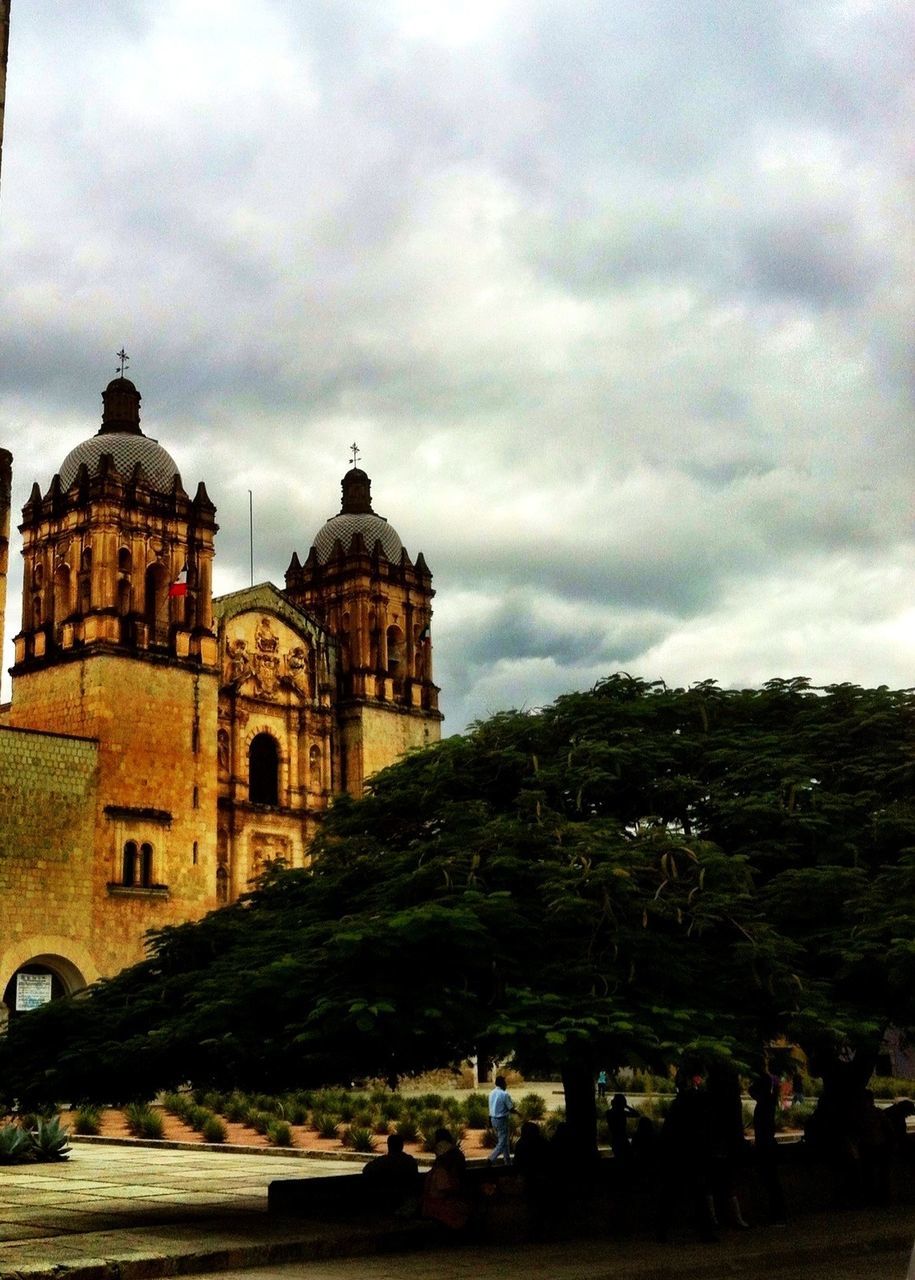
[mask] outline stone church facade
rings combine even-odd
[[[441,716],[431,666],[432,577],[421,554],[412,562],[393,527],[372,509],[370,478],[355,466],[344,478],[342,509],[316,531],[303,562],[294,551],[282,590],[268,582],[215,599],[211,592],[217,513],[202,481],[191,498],[169,453],[140,429],[140,393],[121,376],[105,388],[101,429],[69,453],[44,495],[36,483],[22,513],[24,572],[21,628],[15,638],[12,699],[0,715],[0,1017],[29,1002],[78,989],[141,958],[146,930],[193,919],[235,898],[273,861],[304,867],[315,828],[336,793],[360,794],[367,778],[408,750],[439,740]],[[9,534],[10,456],[0,451],[0,636]]]

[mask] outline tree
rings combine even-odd
[[[664,1064],[683,1051],[708,1051],[747,1057],[777,1033],[799,1038],[826,1057],[874,1051],[886,1024],[913,1025],[915,814],[911,800],[915,733],[912,694],[841,686],[813,691],[804,681],[772,682],[759,691],[723,691],[710,682],[684,691],[617,676],[536,713],[507,712],[381,773],[365,800],[337,802],[316,842],[310,871],[273,871],[247,898],[200,921],[152,935],[148,960],[76,999],[18,1018],[0,1049],[0,1081],[16,1096],[116,1097],[144,1093],[182,1081],[278,1087],[411,1071],[459,1058],[479,1044],[515,1054],[522,1068],[562,1073],[571,1128],[584,1153],[594,1142],[594,1070],[624,1063]]]

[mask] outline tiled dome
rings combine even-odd
[[[149,485],[158,492],[170,493],[175,477],[179,476],[178,467],[168,452],[152,439],[134,432],[126,433],[108,431],[80,443],[67,455],[59,469],[62,488],[66,491],[75,479],[81,464],[85,463],[91,476],[98,472],[100,458],[105,453],[113,454],[116,469],[126,478],[130,476],[136,464],[140,464]]]
[[[353,535],[357,532],[361,534],[369,554],[373,551],[376,541],[380,541],[385,554],[391,562],[399,563],[403,545],[398,534],[384,518],[371,512],[343,512],[328,520],[315,535],[313,542],[319,562],[323,565],[330,560],[336,540],[340,540],[345,552],[349,547]]]

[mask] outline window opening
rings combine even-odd
[[[277,806],[278,800],[279,751],[275,740],[269,733],[260,733],[253,739],[249,751],[249,799],[253,803]]]
[[[122,882],[125,886],[130,887],[136,885],[138,849],[135,841],[128,841],[123,848]]]

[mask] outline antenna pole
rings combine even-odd
[[[253,553],[254,549],[253,532],[253,495],[252,490],[248,489],[249,499],[249,548],[250,570],[250,584],[253,588],[254,583],[253,564]]]

